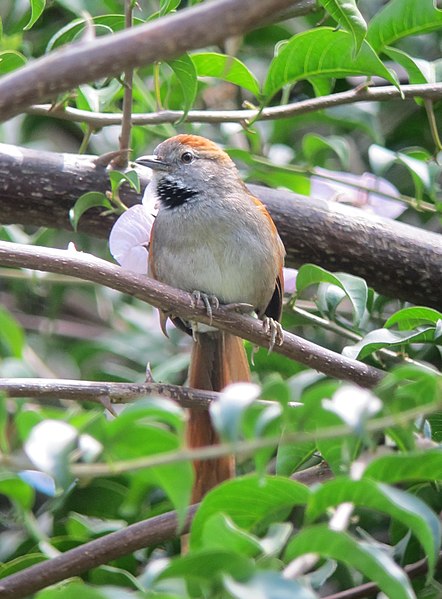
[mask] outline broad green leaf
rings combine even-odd
[[[344,347],[342,354],[349,358],[362,360],[372,353],[382,348],[395,347],[412,343],[434,342],[434,327],[428,327],[420,331],[394,331],[387,329],[378,329],[371,331],[359,342],[351,346]]]
[[[21,358],[25,343],[25,334],[23,329],[21,326],[6,309],[0,306],[0,341],[7,349],[11,356],[18,358]]]
[[[66,44],[76,39],[86,27],[86,19],[82,18],[77,18],[60,29],[52,36],[47,45],[46,52],[47,53],[62,45]],[[98,16],[92,18],[88,17],[87,22],[91,21],[97,34],[102,30],[105,32],[115,32],[125,29],[125,16],[121,14],[107,14],[109,15]],[[134,25],[144,23],[142,19],[135,17],[133,19]]]
[[[354,47],[351,34],[341,30],[336,31],[330,28],[321,27],[295,35],[273,60],[270,66],[264,88],[264,92],[268,102],[283,86],[304,79],[310,79],[314,77],[342,78],[355,75],[378,76],[386,79],[394,85],[398,86],[395,76],[385,67],[368,43],[364,41],[356,58],[352,56]]]
[[[111,599],[112,595],[109,596],[106,591],[111,591],[112,587],[100,589],[100,588],[90,586],[82,582],[78,582],[74,580],[73,582],[64,582],[61,586],[57,585],[53,587],[46,588],[35,595],[35,599],[78,599],[79,596],[82,599]],[[118,599],[128,599],[131,595],[134,599],[138,599],[132,593],[130,595],[120,588],[115,587],[116,591],[114,598],[118,592]]]
[[[210,407],[210,413],[216,429],[226,441],[236,441],[241,437],[241,426],[246,409],[259,397],[260,390],[260,386],[250,383],[237,383],[230,385],[221,393],[218,401],[212,403]]]
[[[203,529],[202,542],[204,548],[234,551],[246,556],[253,557],[257,556],[261,551],[261,546],[258,538],[246,531],[236,526],[232,519],[223,513],[217,513],[208,518]]]
[[[74,205],[69,212],[69,218],[74,230],[77,230],[79,220],[84,213],[91,208],[96,207],[102,207],[108,209],[112,209],[110,202],[102,192],[87,192],[78,198]]]
[[[184,112],[182,119],[184,119],[188,112],[192,107],[196,97],[198,85],[197,75],[194,64],[188,54],[185,54],[174,60],[167,61],[167,63],[174,73],[180,85],[183,98],[183,104],[182,108]]]
[[[234,523],[247,531],[251,530],[259,523],[269,523],[286,516],[295,505],[306,503],[309,495],[309,489],[300,483],[277,476],[262,476],[251,475],[230,480],[223,483],[208,493],[204,498],[193,520],[191,531],[191,546],[196,549],[202,545],[203,531],[206,521],[214,514],[222,512],[231,518]],[[249,501],[252,496],[254,501]]]
[[[28,22],[24,28],[25,31],[31,29],[34,24],[39,18],[43,12],[45,8],[46,0],[30,0],[31,6],[31,16]]]
[[[210,52],[206,53],[191,54],[191,58],[194,64],[199,77],[214,77],[235,84],[248,90],[258,98],[260,94],[260,89],[258,81],[248,68],[237,58],[223,54]]]
[[[316,599],[317,595],[312,591],[298,582],[284,578],[282,573],[274,571],[258,571],[250,578],[244,582],[237,581],[230,577],[225,577],[225,586],[231,596],[235,599],[249,599],[253,598],[266,599]]]
[[[422,325],[432,324],[436,325],[439,320],[442,319],[442,313],[434,309],[426,307],[407,307],[396,312],[387,320],[384,326],[388,328],[394,325],[398,325],[399,330],[410,330]]]
[[[435,77],[434,66],[431,62],[416,58],[409,55],[403,51],[390,47],[386,47],[383,51],[389,58],[402,66],[407,72],[410,84],[420,84],[431,83],[435,81]]]
[[[13,574],[19,571],[23,570],[43,561],[47,561],[47,557],[40,553],[27,553],[26,555],[22,555],[6,563],[0,563],[0,579]]]
[[[415,595],[406,575],[386,553],[375,546],[360,542],[345,532],[339,532],[329,529],[325,523],[303,529],[290,541],[286,550],[285,559],[291,560],[308,553],[317,553],[323,557],[335,559],[355,568],[370,580],[376,583],[386,596],[396,599],[415,599]]]
[[[26,58],[20,53],[16,51],[9,50],[7,51],[0,52],[0,75],[4,74],[19,68],[26,63]]]
[[[429,165],[425,160],[418,159],[401,152],[395,152],[381,146],[374,144],[370,146],[368,153],[370,164],[374,172],[379,175],[382,175],[396,163],[401,164],[409,171],[415,185],[416,198],[420,199],[424,188],[431,194],[432,188],[432,178]]]
[[[312,456],[316,448],[316,445],[313,441],[300,444],[293,443],[289,444],[280,444],[277,449],[276,472],[279,475],[284,475],[289,476],[294,472],[308,459]]]
[[[340,160],[342,166],[347,169],[349,168],[350,154],[350,147],[346,138],[332,135],[327,137],[312,133],[309,133],[304,136],[302,143],[302,150],[309,163],[319,167],[319,155],[325,153],[330,154],[330,150],[332,150]]]
[[[369,463],[363,474],[363,478],[369,478],[391,484],[410,481],[442,481],[442,450],[438,448],[428,450],[424,452],[410,452],[407,454],[394,454],[381,456]]]
[[[195,551],[189,554],[178,558],[172,561],[160,574],[157,580],[162,580],[168,578],[182,577],[186,579],[206,579],[210,580],[215,576],[221,573],[228,573],[237,578],[245,578],[251,575],[253,571],[253,562],[245,556],[235,552],[211,549]]]
[[[0,472],[0,495],[6,496],[12,501],[20,505],[25,510],[30,510],[33,504],[35,493],[31,486],[29,485],[16,475],[4,472]]]
[[[368,295],[368,290],[366,282],[362,278],[344,273],[331,273],[321,267],[311,264],[305,264],[299,269],[296,281],[297,292],[299,293],[306,288],[313,284],[324,283],[329,283],[335,285],[344,291],[352,304],[354,312],[354,322],[357,327],[361,321],[365,312]]]
[[[160,15],[163,16],[175,10],[179,5],[180,4],[180,0],[160,0]]]
[[[113,460],[123,460],[175,451],[179,451],[182,445],[181,435],[176,434],[165,427],[161,423],[168,423],[177,428],[182,428],[182,411],[175,406],[171,411],[166,410],[163,419],[158,412],[158,403],[151,413],[148,400],[134,409],[128,408],[108,426],[108,451]],[[191,463],[183,462],[175,464],[160,466],[134,472],[130,476],[143,482],[153,484],[163,489],[174,505],[177,511],[180,524],[182,524],[190,499],[193,480],[193,468]],[[180,417],[177,423],[177,411]],[[168,405],[173,402],[163,402]],[[126,441],[130,437],[130,444]]]
[[[356,52],[360,49],[362,43],[366,35],[367,29],[367,25],[362,15],[358,9],[355,0],[319,0],[322,5],[337,22],[342,27],[353,35]]]
[[[405,37],[412,35],[419,35],[440,29],[442,26],[442,11],[436,8],[434,0],[419,0],[418,3],[414,0],[391,0],[375,16],[369,23],[367,39],[376,52],[380,52],[384,47],[388,46]]]
[[[131,170],[124,173],[116,170],[113,170],[108,172],[111,185],[112,192],[115,192],[121,185],[125,181],[129,184],[131,188],[140,193],[140,183],[138,174],[135,170]]]
[[[327,482],[313,490],[307,507],[306,516],[309,523],[313,522],[328,509],[345,502],[350,502],[358,506],[375,510],[386,514],[402,523],[406,528],[411,530],[421,544],[428,558],[430,571],[434,569],[440,545],[441,527],[439,520],[435,513],[419,498],[393,487],[364,478],[360,480],[352,480],[341,478]]]

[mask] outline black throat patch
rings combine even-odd
[[[181,186],[177,183],[170,180],[165,177],[163,177],[159,182],[157,186],[157,192],[159,200],[164,207],[168,209],[172,209],[180,206],[186,203],[190,199],[195,196],[197,192],[186,187]]]

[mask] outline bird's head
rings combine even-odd
[[[157,146],[154,155],[144,156],[137,159],[136,163],[151,168],[153,172],[152,183],[153,191],[163,208],[174,208],[196,200],[206,199],[208,193],[219,196],[237,185],[243,185],[237,170],[230,157],[213,142],[203,137],[183,134],[168,139]]]

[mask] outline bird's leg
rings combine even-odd
[[[282,327],[280,323],[274,319],[264,315],[263,320],[263,328],[264,332],[268,335],[270,339],[269,348],[269,353],[272,351],[275,344],[279,346],[283,344],[284,338],[284,332]]]

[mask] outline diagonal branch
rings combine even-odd
[[[129,68],[140,67],[154,62],[174,58],[189,50],[219,43],[227,38],[241,34],[260,24],[268,17],[296,3],[292,0],[218,0],[181,10],[176,13],[121,32],[88,41],[81,41],[55,51],[5,76],[0,79],[0,109],[1,121],[6,120],[22,112],[33,103],[44,101],[81,84],[104,77],[118,74]]]
[[[249,316],[240,315],[223,306],[213,311],[213,321],[209,318],[204,307],[192,305],[192,298],[190,294],[146,277],[127,272],[115,265],[86,253],[0,242],[0,264],[7,266],[28,268],[70,275],[104,285],[143,300],[168,313],[178,315],[185,319],[214,325],[220,329],[230,332],[261,346],[268,347],[269,339],[262,326],[261,322]],[[333,377],[352,381],[364,387],[373,387],[385,376],[381,370],[348,358],[289,333],[285,333],[284,343],[280,346],[275,347],[274,351]]]

